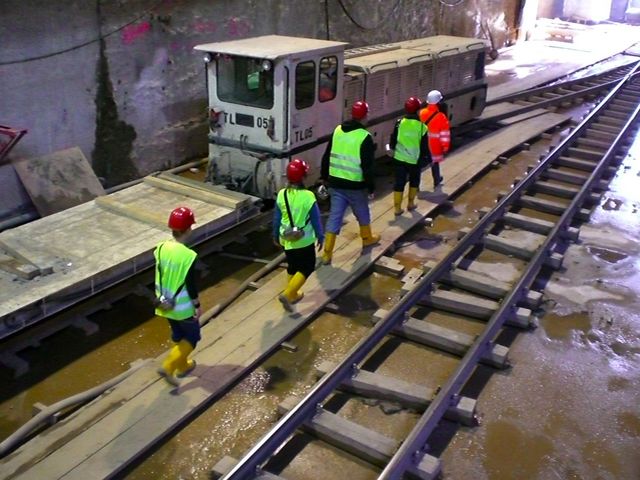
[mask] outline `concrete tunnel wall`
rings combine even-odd
[[[361,27],[353,23],[344,12],[338,0],[130,0],[104,1],[68,0],[57,2],[42,0],[4,0],[0,20],[0,123],[30,130],[12,153],[13,158],[38,156],[78,145],[106,186],[116,185],[156,170],[177,165],[207,152],[206,97],[202,58],[192,49],[195,44],[268,34],[281,34],[342,40],[357,46],[442,34],[483,37],[481,22],[489,23],[499,47],[512,38],[519,4],[518,0],[464,0],[458,7],[445,7],[437,0],[398,0],[342,0],[343,5]],[[23,208],[29,202],[11,165],[0,166],[0,221],[6,211]]]

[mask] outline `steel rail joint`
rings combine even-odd
[[[514,309],[521,291],[533,281],[563,227],[570,222],[576,211],[581,205],[592,186],[602,175],[603,171],[614,156],[628,132],[640,115],[640,105],[638,105],[612,144],[543,243],[539,248],[520,279],[513,287],[489,321],[486,329],[476,340],[471,348],[465,355],[454,373],[433,400],[417,424],[378,478],[386,480],[399,479],[409,469],[417,464],[420,459],[415,459],[415,452],[421,451],[427,440],[449,407],[453,397],[467,380],[484,352],[487,342],[491,340]],[[639,68],[640,62],[634,68],[587,118],[578,126],[574,132],[525,178],[526,181],[538,173],[570,143],[576,139],[593,120],[634,76]],[[502,204],[514,194],[513,190],[509,195],[504,197],[500,203]]]

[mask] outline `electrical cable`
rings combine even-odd
[[[353,17],[344,4],[342,0],[338,0],[338,2],[343,11],[353,24],[363,30],[373,30],[377,29],[389,20],[394,14],[397,8],[401,2],[401,0],[397,0],[397,1],[391,10],[389,15],[386,16],[381,22],[374,26],[370,27],[366,27],[361,24]]]
[[[0,62],[0,66],[25,63],[48,58],[76,50],[97,42],[103,39],[113,35],[119,32],[125,28],[137,22],[156,9],[163,3],[163,0],[157,2],[151,7],[147,9],[137,17],[115,29],[103,35],[100,35],[96,38],[90,40],[65,49],[37,56],[20,59]]]
[[[463,0],[439,0],[441,4],[442,4],[449,7],[455,7],[460,5],[465,1]]]

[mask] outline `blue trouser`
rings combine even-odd
[[[348,206],[351,208],[360,226],[369,225],[371,224],[368,200],[368,194],[366,189],[353,190],[345,189],[329,188],[331,203],[330,213],[326,225],[326,231],[332,233],[337,234],[340,232],[344,215]]]
[[[198,320],[192,317],[184,320],[179,320],[167,319],[170,325],[172,333],[171,338],[174,343],[178,343],[182,340],[185,340],[189,342],[194,349],[201,338],[201,328]]]

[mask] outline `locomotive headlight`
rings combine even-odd
[[[269,60],[263,60],[261,65],[263,71],[270,71],[272,67],[272,62]]]
[[[206,53],[203,58],[204,62],[208,64],[209,63],[213,60],[213,57],[211,53]]]

